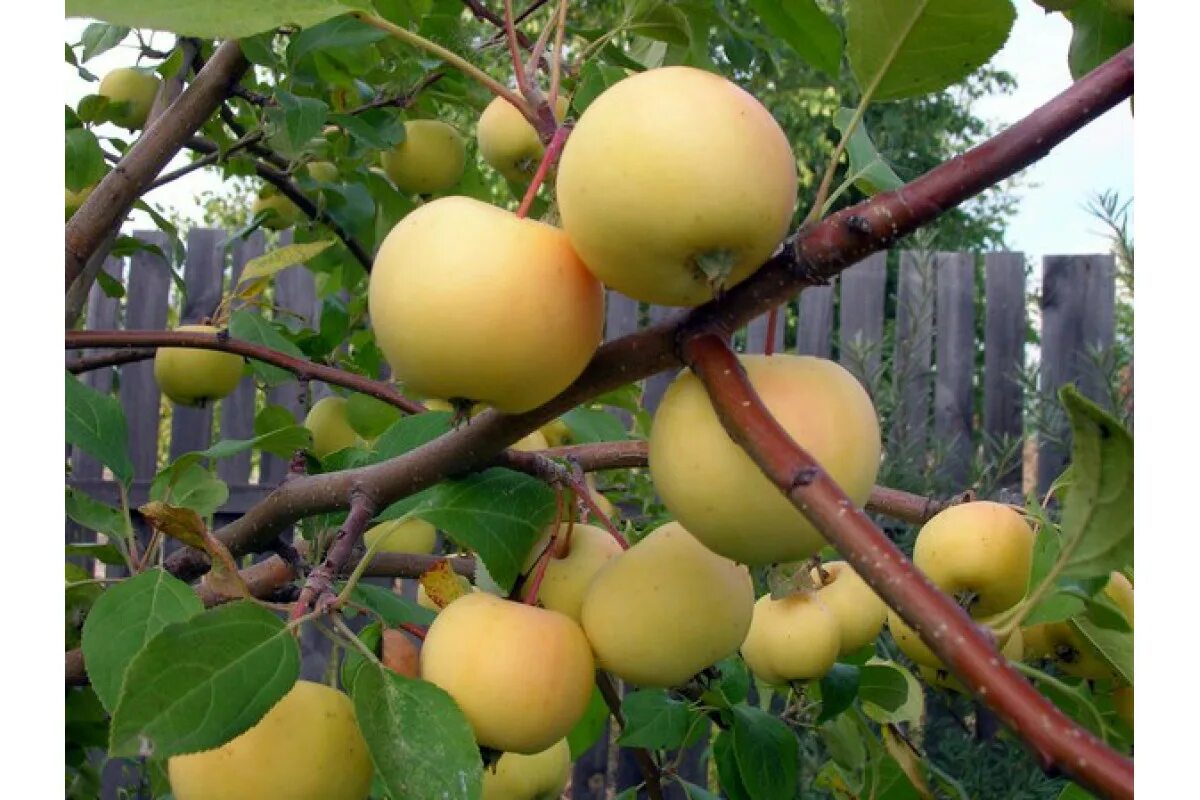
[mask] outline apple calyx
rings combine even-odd
[[[698,253],[691,257],[692,265],[699,279],[704,280],[715,296],[720,295],[726,287],[728,279],[738,261],[737,254],[732,250],[725,248],[719,248]]]

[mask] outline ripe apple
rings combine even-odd
[[[540,430],[545,437],[551,447],[558,447],[569,443],[572,436],[572,431],[563,420],[560,418],[552,421],[541,427]]]
[[[154,377],[161,391],[176,404],[184,406],[202,406],[208,402],[226,397],[236,388],[242,377],[244,361],[240,355],[196,348],[159,348],[154,359]],[[220,329],[209,325],[182,325],[175,329],[180,332],[195,332],[218,333]]]
[[[816,596],[836,621],[840,639],[839,655],[847,655],[861,649],[879,636],[887,616],[887,606],[849,564],[843,561],[835,561],[822,564],[821,568],[812,570],[813,581],[819,586]]]
[[[567,740],[563,738],[545,751],[531,755],[505,753],[498,760],[493,770],[484,769],[482,800],[558,800],[566,787],[571,767],[570,750]]]
[[[396,377],[409,389],[425,396],[484,401],[509,414],[534,408],[562,391],[581,373],[599,343],[603,325],[603,289],[573,252],[563,232],[556,228],[465,197],[444,197],[423,205],[403,218],[384,240],[375,259],[369,287],[369,311],[376,338]]]
[[[270,797],[294,800],[365,800],[369,794],[374,771],[365,742],[357,726],[353,703],[347,695],[324,684],[300,680],[255,726],[229,742],[213,750],[171,757],[167,765],[170,784],[175,800],[259,800]]]
[[[364,444],[362,440],[349,424],[346,413],[346,398],[331,395],[320,400],[312,406],[304,421],[304,425],[312,434],[313,442],[312,451],[318,458],[322,458],[334,452],[350,447],[360,447]]]
[[[1081,634],[1067,620],[1030,626],[1026,630],[1029,643],[1028,653],[1030,657],[1047,657],[1052,659],[1063,673],[1076,677],[1097,680],[1115,677],[1111,666]],[[1133,586],[1121,572],[1113,571],[1103,591],[1123,612],[1132,628],[1134,619],[1133,608]]]
[[[262,227],[274,230],[282,230],[292,227],[302,221],[305,217],[304,213],[287,197],[277,192],[264,189],[260,192],[251,208],[250,214],[252,219],[262,212],[268,212],[262,223]]]
[[[595,653],[598,666],[629,682],[643,686],[664,688],[681,684],[701,670],[734,653],[742,643],[750,627],[754,604],[753,586],[747,569],[708,550],[676,521],[661,526],[607,564],[596,574],[584,596],[581,614],[584,629]]]
[[[557,196],[563,226],[581,258],[603,283],[635,299],[668,306],[696,306],[750,276],[779,245],[788,230],[798,192],[796,162],[785,133],[767,109],[740,87],[719,75],[691,67],[675,66],[648,70],[623,79],[606,90],[585,109],[565,146],[558,169]]]
[[[802,591],[780,599],[765,595],[755,603],[750,629],[741,647],[741,653],[751,671],[761,680],[772,685],[784,685],[792,681],[819,679],[829,672],[837,658],[841,641],[837,621],[814,592]]]
[[[465,164],[465,147],[462,137],[453,126],[438,120],[410,120],[405,123],[405,139],[381,156],[381,163],[388,177],[400,191],[410,194],[433,194],[448,190],[461,179]]]
[[[117,124],[130,130],[137,130],[144,126],[156,96],[160,82],[156,76],[133,68],[118,68],[105,75],[100,84],[98,94],[108,99],[110,103],[125,104],[121,107],[113,109],[112,119]]]
[[[707,547],[728,558],[751,565],[802,560],[817,552],[826,541],[724,430],[698,377],[684,370],[668,388],[654,417],[649,443],[650,475],[668,510]],[[879,425],[870,397],[849,371],[832,361],[812,357],[781,354],[772,356],[752,355],[740,357],[752,384],[773,416],[827,471],[856,504],[866,502],[879,468],[881,443]]]
[[[364,534],[364,544],[369,548],[379,539],[383,540],[377,552],[410,553],[428,554],[433,552],[436,544],[436,529],[434,525],[420,518],[413,518],[406,520],[390,520],[375,525]]]
[[[507,179],[517,183],[524,183],[531,180],[544,154],[544,147],[535,129],[513,105],[503,98],[497,96],[485,109],[479,119],[477,126],[478,150],[485,161]],[[568,98],[560,95],[557,99],[555,116],[560,121],[565,117],[569,104]]]
[[[921,528],[914,545],[913,562],[939,589],[966,601],[965,608],[976,618],[992,616],[1010,608],[1022,599],[1027,591],[1033,555],[1034,533],[1022,515],[1007,505],[988,501],[979,501],[950,506],[933,517]]]
[[[421,653],[421,675],[451,695],[469,720],[479,744],[497,750],[531,755],[545,750],[568,734],[584,713],[592,695],[594,664],[589,644],[578,624],[563,614],[477,592],[458,599],[441,611],[430,626]]]
[[[533,452],[547,449],[549,445],[545,437],[539,429],[531,432],[513,444],[511,445],[511,449],[528,452]]]
[[[568,554],[561,558],[551,557],[547,564],[537,598],[543,607],[563,613],[577,622],[581,620],[584,595],[596,573],[606,564],[624,551],[609,532],[599,527],[582,523],[572,525]],[[532,549],[525,565],[526,581],[521,594],[522,599],[527,599],[531,585],[530,577],[537,561],[548,545],[550,533],[548,529]],[[564,522],[558,529],[559,538],[565,535],[567,526]]]
[[[314,161],[306,164],[306,169],[310,177],[315,180],[326,183],[333,183],[337,181],[338,177],[338,172],[336,166],[332,163],[328,161]]]
[[[66,218],[69,219],[74,215],[90,195],[95,188],[96,184],[92,184],[83,188],[79,192],[74,192],[69,189],[65,189],[65,204]]]

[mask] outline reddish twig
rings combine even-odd
[[[229,337],[227,332],[208,333],[204,332],[115,330],[111,331],[72,331],[66,333],[66,349],[103,347],[126,348],[144,348],[177,347],[206,349],[233,353],[286,369],[301,378],[313,379],[340,386],[377,398],[409,413],[421,413],[426,410],[423,405],[403,396],[391,384],[351,373],[334,367],[318,364],[259,345]]]
[[[724,339],[714,334],[699,334],[683,342],[683,356],[704,385],[726,430],[775,484],[889,605],[913,628],[946,665],[1014,731],[1032,747],[1044,769],[1059,768],[1090,789],[1110,797],[1133,798],[1133,764],[1065,715],[1006,662],[987,633],[948,595],[936,588],[845,494],[812,457],[792,439],[761,402],[735,354]]]
[[[66,361],[66,370],[74,374],[80,374],[97,369],[131,363],[153,358],[155,355],[156,349],[125,349],[108,352],[79,356]]]
[[[536,197],[538,191],[544,182],[549,171],[557,161],[561,153],[571,129],[569,125],[559,125],[556,130],[528,187],[516,213],[517,218],[526,217]]]
[[[520,53],[520,49],[516,33],[512,0],[505,0],[504,27],[516,80],[518,90],[524,97],[528,97],[530,85],[528,80]]]
[[[345,572],[355,548],[377,510],[377,503],[366,493],[360,491],[355,493],[346,519],[338,531],[323,562],[310,573],[289,615],[292,620],[298,619],[314,608],[320,610],[330,607],[335,598],[333,593],[335,577]]]
[[[931,498],[877,485],[873,487],[871,494],[865,506],[866,510],[906,522],[919,525],[924,523],[941,511],[953,505],[974,500],[976,494],[969,490],[943,500]]]

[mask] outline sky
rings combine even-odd
[[[1010,249],[1032,256],[1108,252],[1107,238],[1098,222],[1084,209],[1089,199],[1099,191],[1117,191],[1123,200],[1133,197],[1133,120],[1127,104],[1115,108],[1080,131],[1023,174],[1017,213],[1010,223],[1007,241]],[[980,99],[975,108],[976,115],[1002,126],[1017,120],[1070,85],[1066,55],[1072,29],[1061,14],[1046,14],[1030,0],[1015,0],[1019,15],[1008,42],[991,63],[1015,75],[1017,87],[1013,94]],[[201,170],[154,191],[147,198],[152,204],[174,208],[186,218],[198,220],[200,214],[193,198],[204,190],[217,190],[222,182],[215,170]],[[127,65],[134,51],[127,44],[93,59],[86,66],[98,76],[115,67]],[[94,92],[96,85],[80,79],[74,69],[65,64],[67,101],[73,103],[86,94]],[[76,42],[86,22],[75,19],[64,22],[66,39]],[[165,50],[173,39],[169,34],[155,34],[155,45]],[[135,211],[134,226],[150,227],[143,213]],[[168,169],[187,163],[187,156],[180,154]]]

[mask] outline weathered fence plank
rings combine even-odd
[[[933,254],[906,251],[901,253],[897,291],[895,334],[892,382],[896,397],[888,448],[890,457],[907,460],[924,450],[928,438],[932,385],[932,363],[933,327],[936,299]]]
[[[934,398],[934,432],[944,449],[944,458],[938,471],[948,486],[957,487],[963,485],[968,476],[973,454],[973,408],[972,385],[975,337],[974,318],[974,255],[960,253],[938,253],[936,260],[937,301],[936,306],[936,367]]]
[[[844,271],[839,278],[840,298],[839,361],[851,371],[868,388],[872,387],[879,369],[883,331],[887,254],[882,252],[872,255]]]
[[[828,359],[832,351],[834,285],[807,287],[800,293],[799,302],[796,353],[803,355],[810,355]]]
[[[153,360],[124,365],[121,372],[120,394],[129,432],[129,453],[136,477],[153,477],[157,467],[157,447],[159,436],[160,393],[153,375]],[[125,328],[160,330],[166,326],[169,290],[171,283],[170,266],[162,256],[145,250],[132,254],[127,283],[127,297],[125,307]],[[166,252],[167,238],[158,231],[135,233],[138,238],[160,247]]]
[[[120,300],[105,295],[98,282],[91,287],[86,319],[88,328],[96,329],[117,328]],[[104,470],[100,462],[75,447],[72,462],[73,466],[72,477],[80,479],[100,478]],[[107,393],[112,389],[113,373],[112,369],[101,369],[88,372],[82,378],[85,384],[102,393]],[[120,282],[124,271],[124,263],[121,259],[107,258],[102,268],[107,273]],[[93,350],[83,350],[81,355],[97,352]]]
[[[247,371],[236,389],[220,402],[221,418],[221,439],[246,439],[252,437],[256,403],[256,388],[252,375]],[[229,249],[231,257],[229,287],[236,286],[246,262],[262,254],[265,247],[262,231],[257,231],[248,239],[234,241]],[[247,451],[219,461],[217,467],[218,476],[231,487],[231,497],[233,486],[250,480],[252,454]]]
[[[983,400],[983,428],[990,440],[996,443],[1019,440],[1023,437],[1023,395],[1020,378],[1024,363],[1025,323],[1025,289],[1024,258],[1022,253],[987,253],[985,257],[985,302]],[[1019,452],[1011,468],[997,478],[1001,487],[1020,489],[1022,474],[1022,465]]]
[[[746,353],[765,353],[768,337],[768,330],[769,314],[765,314],[749,322],[747,329],[747,338]],[[779,306],[773,338],[773,352],[782,352],[784,347],[785,331],[787,311],[790,304],[786,303]]]

